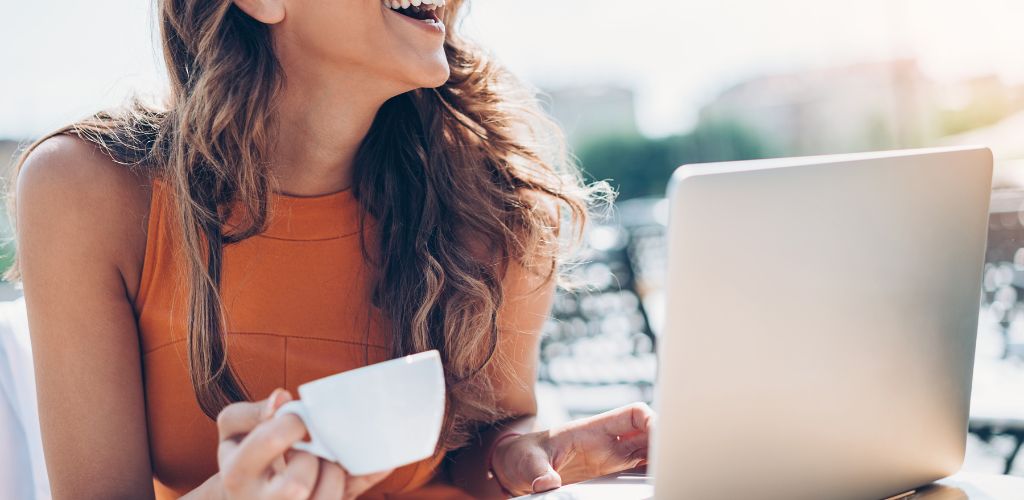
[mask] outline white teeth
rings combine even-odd
[[[445,0],[382,0],[383,5],[389,8],[397,10],[402,9],[409,9],[415,7],[423,11],[432,11],[445,6],[446,2]]]

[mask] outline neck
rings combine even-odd
[[[353,181],[354,160],[358,149],[367,134],[380,107],[391,96],[381,91],[379,83],[369,76],[353,71],[340,75],[294,65],[285,65],[286,80],[276,111],[278,130],[269,160],[271,173],[281,193],[299,196],[314,196],[336,192],[349,188]]]

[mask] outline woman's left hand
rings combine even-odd
[[[553,430],[526,434],[500,441],[492,456],[492,468],[497,480],[510,494],[521,495],[548,491],[569,484],[633,468],[646,463],[649,436],[655,414],[646,404],[637,403],[588,418],[574,421]]]

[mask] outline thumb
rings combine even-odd
[[[548,462],[544,460],[544,465],[539,474],[534,476],[531,487],[533,493],[539,493],[549,491],[558,488],[562,486],[562,479],[558,472],[554,470]]]

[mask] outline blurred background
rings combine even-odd
[[[599,412],[636,399],[649,399],[654,377],[664,260],[665,186],[674,168],[687,163],[943,145],[984,144],[994,148],[997,168],[979,335],[967,470],[1024,474],[1024,463],[1013,462],[1024,438],[1024,225],[1024,28],[1024,3],[1012,0],[863,0],[854,3],[835,0],[729,0],[626,3],[604,0],[572,1],[475,1],[464,29],[541,92],[546,108],[563,126],[588,177],[610,181],[620,192],[614,215],[590,230],[586,255],[591,262],[574,270],[591,291],[558,297],[543,345],[542,408],[551,420]],[[35,136],[101,108],[120,104],[132,93],[159,95],[163,84],[162,66],[153,40],[151,2],[124,0],[4,2],[5,15],[0,22],[0,155],[4,163]],[[19,292],[7,285],[0,296],[15,297]]]

